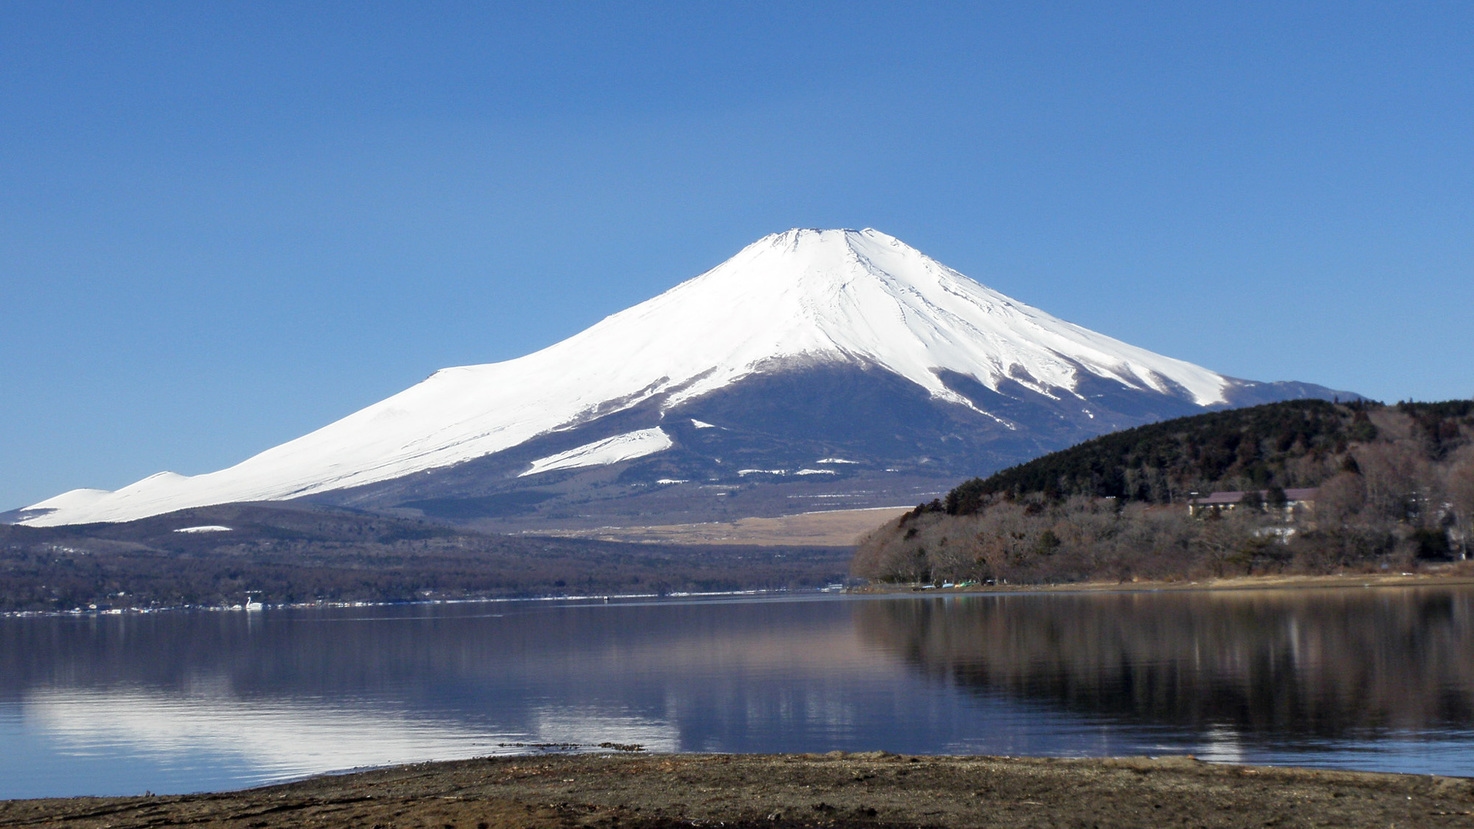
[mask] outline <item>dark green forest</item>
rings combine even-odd
[[[858,550],[853,571],[867,578],[892,581],[974,580],[1067,581],[1108,578],[1171,578],[1269,572],[1325,573],[1354,569],[1409,569],[1468,558],[1474,514],[1474,401],[1395,404],[1300,400],[1180,418],[1106,435],[983,478],[972,479],[869,536]],[[1189,499],[1217,491],[1252,492],[1243,508],[1196,519],[1186,513]],[[1292,515],[1271,507],[1275,494],[1294,488],[1319,488],[1313,507]]]
[[[770,549],[735,546],[690,546],[633,544],[565,538],[515,537],[470,531],[421,521],[331,508],[277,504],[230,504],[182,511],[126,523],[37,528],[0,524],[0,613],[230,605],[243,603],[248,594],[265,603],[391,602],[500,597],[664,593],[762,588],[817,587],[843,579],[849,552],[842,549]],[[229,525],[230,533],[178,533],[179,526]]]

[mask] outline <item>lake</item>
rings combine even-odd
[[[0,619],[0,797],[170,793],[237,788],[353,767],[507,753],[637,744],[654,752],[826,752],[831,750],[1074,756],[1190,754],[1212,761],[1302,765],[1474,776],[1474,588],[1366,588],[1345,589],[865,597],[836,595],[609,601],[544,601]]]

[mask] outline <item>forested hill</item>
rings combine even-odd
[[[1109,434],[1001,471],[985,479],[972,479],[953,489],[946,498],[945,509],[950,514],[974,514],[991,495],[1006,494],[1013,497],[1037,494],[1052,501],[1079,495],[1163,504],[1180,502],[1196,491],[1313,487],[1342,466],[1351,445],[1377,441],[1380,432],[1371,415],[1390,408],[1374,402],[1335,403],[1318,400],[1298,400],[1180,418]],[[1474,400],[1437,403],[1399,403],[1390,410],[1402,416],[1393,418],[1428,460],[1437,461],[1467,440],[1467,433],[1474,425]],[[1327,465],[1328,458],[1344,461]]]
[[[860,543],[852,568],[857,576],[888,581],[967,581],[1062,582],[1107,578],[1171,578],[1263,572],[1333,572],[1351,569],[1408,569],[1470,558],[1474,547],[1474,401],[1395,404],[1301,400],[1193,416],[1113,433],[960,486],[877,530]],[[1217,491],[1256,492],[1226,511],[1189,516],[1188,500]],[[1292,508],[1279,490],[1316,489]]]

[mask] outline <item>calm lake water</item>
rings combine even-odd
[[[822,752],[830,750],[1080,756],[1189,753],[1210,760],[1474,775],[1474,589],[1352,589],[1313,591],[867,597],[818,596],[762,599],[504,603],[252,612],[183,612],[126,616],[0,619],[0,798],[60,795],[186,792],[240,787],[352,767],[534,750],[528,744],[636,743],[657,752]]]

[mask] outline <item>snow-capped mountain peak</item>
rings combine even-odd
[[[1140,349],[1058,319],[983,286],[878,230],[792,230],[760,239],[718,267],[644,303],[610,317],[582,333],[529,358],[571,356],[594,344],[615,346],[619,364],[639,370],[660,364],[673,389],[672,405],[723,386],[771,360],[855,360],[887,368],[943,398],[957,398],[936,376],[939,368],[966,374],[995,391],[1003,380],[1015,379],[1042,392],[1075,389],[1080,367],[1131,387],[1168,392],[1172,383],[1186,389],[1200,406],[1223,402],[1228,379],[1206,369]]]
[[[221,471],[195,476],[157,475],[112,493],[70,492],[28,507],[23,523],[39,525],[128,520],[187,507],[238,501],[288,499],[376,483],[499,453],[536,438],[647,403],[667,411],[762,373],[802,366],[855,365],[881,369],[920,387],[935,400],[972,409],[1012,427],[1008,417],[992,413],[945,382],[948,374],[969,378],[989,390],[1018,385],[1049,399],[1076,397],[1082,381],[1094,376],[1134,390],[1179,396],[1198,406],[1225,405],[1232,380],[1207,369],[1156,354],[1074,325],[986,288],[879,230],[792,230],[763,237],[719,266],[541,351],[506,362],[444,369],[397,395]],[[609,446],[664,452],[670,439],[648,429],[579,456],[629,458]],[[568,463],[565,457],[523,470],[524,475]]]

